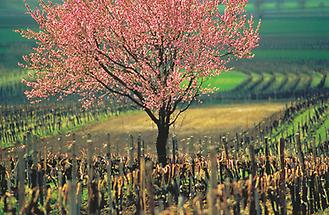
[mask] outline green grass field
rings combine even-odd
[[[247,76],[246,74],[241,72],[235,71],[230,71],[226,72],[223,72],[221,75],[210,79],[205,82],[204,86],[212,89],[217,88],[218,91],[225,92],[233,90],[237,87],[244,81],[246,80]]]
[[[5,71],[0,71],[0,87],[5,87],[18,84],[20,83],[22,79],[27,77],[27,73],[22,71],[9,71],[11,72]]]
[[[257,59],[281,59],[288,60],[286,59],[296,60],[329,60],[329,51],[327,50],[305,50],[301,49],[301,50],[296,49],[292,50],[270,50],[258,49],[254,51],[256,60]]]
[[[279,34],[283,36],[290,35],[294,35],[313,36],[320,36],[324,37],[329,35],[329,28],[324,27],[328,25],[329,18],[323,17],[308,18],[300,17],[296,17],[292,18],[284,17],[285,18],[280,18],[266,19],[262,20],[262,24],[260,30],[262,35]]]
[[[323,77],[324,76],[320,73],[316,72],[312,71],[314,72],[310,72],[310,74],[312,77],[311,87],[314,88],[316,88],[320,83]]]
[[[21,36],[19,33],[15,32],[16,29],[19,29],[17,28],[0,28],[0,37],[1,39],[0,44],[6,45],[8,43],[21,42],[25,42],[30,41],[22,37]]]
[[[305,2],[304,9],[301,9],[301,7],[298,1],[299,0],[294,0],[284,1],[283,0],[279,7],[276,0],[270,0],[266,1],[263,1],[260,7],[261,11],[270,11],[277,10],[286,11],[305,10],[319,9],[320,8],[325,9],[329,7],[329,3],[325,0],[308,0]],[[255,12],[255,5],[253,4],[256,0],[253,1],[249,0],[249,4],[247,6],[247,10],[250,12]]]
[[[302,125],[306,122],[309,117],[313,117],[315,115],[315,111],[314,106],[310,108],[303,111],[297,115],[290,121],[284,122],[282,126],[278,129],[276,133],[273,134],[272,138],[276,140],[278,140],[281,136],[287,137],[287,135],[295,134],[296,131],[298,131],[298,127]],[[323,119],[323,123],[321,124],[315,125],[314,129],[315,130],[310,133],[314,133],[315,141],[316,144],[321,143],[326,137],[326,130],[329,126],[329,120],[328,116],[329,112],[329,109],[326,109],[325,119],[324,117]],[[301,139],[302,141],[305,139],[309,138],[309,136],[305,136],[301,135]]]
[[[325,82],[325,87],[328,88],[329,88],[329,76],[327,75]]]
[[[276,76],[275,77],[275,80],[274,81],[268,89],[267,92],[269,92],[278,91],[280,87],[283,83],[285,79],[285,77],[282,73],[278,72],[272,75]]]
[[[307,89],[309,85],[311,80],[310,76],[306,73],[300,72],[298,72],[298,77],[299,75],[300,80],[297,85],[296,88],[296,90],[302,90]]]
[[[254,90],[257,91],[261,91],[271,82],[272,78],[272,74],[265,72],[261,75],[263,75],[263,79],[261,83],[256,86]]]

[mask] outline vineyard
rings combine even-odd
[[[311,214],[320,215],[329,214],[329,0],[242,0],[228,1],[156,0],[84,1],[52,0],[46,1],[0,0],[0,214],[49,214],[76,215],[80,214],[195,215],[240,214],[261,215]],[[43,101],[40,103],[30,103],[30,98]]]
[[[116,116],[125,110],[125,113],[129,112],[126,107],[112,106],[111,109],[107,106],[100,106],[91,110],[82,109],[80,105],[70,104],[69,103],[65,105],[60,105],[52,104],[36,106],[27,105],[7,106],[0,107],[0,111],[1,115],[0,120],[0,143],[2,148],[11,147],[22,143],[27,137],[27,133],[39,137],[46,137],[78,129],[85,125],[99,122],[112,116]]]
[[[47,214],[51,213],[62,214],[97,214],[101,213],[118,214],[233,214],[313,214],[318,211],[325,210],[329,205],[329,157],[328,131],[329,121],[328,117],[329,105],[328,95],[321,95],[306,99],[297,100],[286,106],[285,110],[268,117],[253,128],[241,133],[220,135],[198,139],[193,138],[181,139],[174,135],[168,147],[169,154],[167,166],[158,165],[153,148],[146,145],[142,136],[131,137],[129,142],[118,145],[111,144],[111,135],[107,133],[107,142],[95,143],[91,135],[84,139],[85,143],[80,143],[83,139],[79,138],[74,134],[58,139],[58,146],[48,146],[45,139],[38,139],[30,132],[21,144],[1,152],[1,166],[0,171],[1,195],[0,210],[5,213]],[[86,147],[78,147],[82,144]]]
[[[204,86],[213,89],[217,96],[211,96],[218,102],[224,102],[228,100],[237,100],[244,98],[249,100],[280,99],[303,97],[307,95],[325,91],[329,89],[329,77],[327,72],[317,72],[310,69],[303,71],[290,72],[284,71],[279,71],[272,68],[272,64],[262,63],[259,65],[257,64],[250,68],[245,65],[242,65],[245,71],[232,71],[226,72],[217,77],[211,78],[204,83]],[[22,76],[13,76],[9,82],[0,83],[0,99],[2,104],[20,104],[28,102],[23,92],[28,88],[19,82]],[[260,68],[267,67],[269,71],[259,71],[256,67]],[[8,77],[6,80],[10,80]]]

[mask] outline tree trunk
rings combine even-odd
[[[163,165],[161,166],[165,166],[167,163],[167,155],[166,148],[168,139],[169,131],[169,125],[158,125],[158,134],[156,144],[156,146],[158,158],[159,163]]]

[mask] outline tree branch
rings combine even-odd
[[[159,120],[155,117],[151,110],[141,103],[139,102],[130,95],[129,94],[118,91],[111,88],[98,78],[93,74],[89,72],[86,74],[88,74],[104,87],[111,92],[118,95],[123,96],[128,98],[143,109],[156,124],[157,124]]]
[[[187,110],[190,106],[194,100],[199,94],[195,94],[195,95],[188,103],[185,108],[181,109],[175,117],[173,121],[170,123],[169,122],[169,126],[173,125],[181,114]]]
[[[191,88],[192,84],[196,77],[194,77],[196,76],[192,77],[187,88],[185,90],[182,96],[174,102],[173,107],[169,112],[170,112],[171,115],[176,109],[178,104],[183,100],[184,96],[186,96],[188,92]]]

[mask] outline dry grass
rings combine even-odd
[[[256,103],[254,104],[246,104],[220,105],[204,107],[198,107],[192,108],[185,112],[171,129],[171,133],[175,133],[181,138],[185,138],[191,136],[197,137],[206,136],[215,136],[222,133],[239,131],[251,127],[258,122],[283,108],[285,104],[279,103]],[[129,134],[136,135],[141,134],[148,145],[156,139],[156,126],[148,117],[144,112],[139,111],[129,113],[119,116],[110,118],[110,119],[101,123],[87,127],[77,132],[78,136],[86,136],[87,133],[91,133],[96,142],[104,142],[106,137],[106,133],[111,133],[111,142],[115,144],[119,143],[121,145],[127,142]]]
[[[195,107],[188,110],[182,114],[176,124],[171,129],[171,134],[174,133],[181,139],[194,136],[195,141],[205,136],[218,138],[219,134],[230,132],[232,133],[238,131],[245,130],[252,127],[261,120],[284,108],[284,103],[256,103],[252,104],[243,104],[221,105]],[[155,124],[151,121],[145,113],[141,111],[135,111],[116,116],[97,124],[87,126],[77,131],[76,133],[78,145],[82,148],[86,148],[86,137],[89,132],[95,144],[101,146],[107,142],[107,133],[111,133],[111,144],[114,150],[119,150],[121,154],[127,150],[126,145],[130,141],[129,134],[136,136],[140,134],[148,147],[151,151],[155,151],[155,143],[157,132]],[[47,138],[48,146],[56,151],[59,147],[68,147],[69,143],[71,139],[71,135],[67,135],[62,142],[57,141],[57,137]]]

